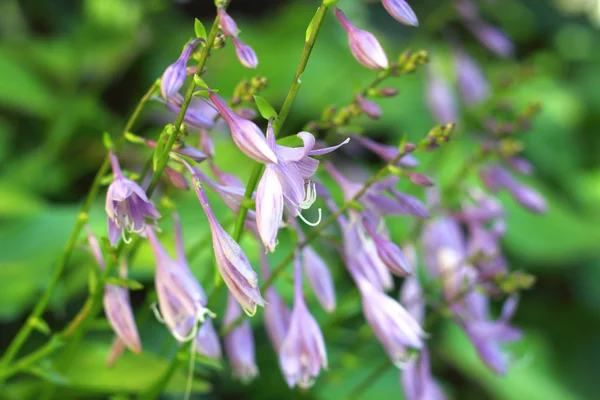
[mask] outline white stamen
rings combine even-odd
[[[125,243],[128,244],[132,241],[132,239],[127,237],[126,235],[126,231],[124,228],[122,231],[122,235],[121,235]]]
[[[196,347],[195,341],[190,344],[191,350],[189,369],[184,397],[184,400],[188,400],[190,397],[192,389],[193,377],[194,369],[195,365]],[[199,328],[196,323],[193,330],[195,337]]]
[[[308,221],[301,213],[297,215],[302,221],[308,225],[312,226],[316,226],[321,222],[322,218],[322,209],[320,208],[318,208],[318,218],[316,222],[312,222]]]
[[[161,324],[165,324],[165,321],[160,312],[158,308],[158,304],[156,301],[151,304],[151,308],[156,318]]]

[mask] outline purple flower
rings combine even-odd
[[[206,357],[217,360],[221,359],[222,355],[222,352],[218,334],[215,329],[211,319],[207,319],[199,328],[194,342],[195,350],[200,354]]]
[[[340,9],[335,8],[334,11],[337,18],[347,33],[348,34],[350,49],[356,60],[366,67],[375,70],[388,68],[389,64],[386,54],[374,35],[366,31],[359,29],[352,24]]]
[[[229,108],[226,104],[218,95],[211,91],[209,95],[212,102],[214,103],[222,117],[228,124],[231,132],[232,140],[236,143],[237,147],[249,157],[261,163],[277,163],[277,158],[274,152],[267,142],[262,132],[258,126],[251,121],[245,119],[239,116]]]
[[[403,211],[397,210],[396,214],[408,214],[424,219],[429,218],[429,213],[426,206],[418,199],[410,195],[400,192],[395,189],[390,189],[390,193],[396,198],[397,202],[403,209]]]
[[[156,264],[155,284],[159,302],[159,307],[162,319],[176,339],[181,342],[185,342],[196,336],[197,332],[195,328],[197,322],[204,322],[206,315],[215,316],[206,308],[207,300],[204,291],[189,269],[184,251],[179,218],[174,214],[175,224],[175,236],[177,261],[173,260],[167,253],[158,240],[153,229],[147,226],[147,235],[155,256]]]
[[[544,198],[536,191],[532,188],[520,183],[505,169],[497,165],[492,164],[480,172],[483,181],[488,188],[493,191],[497,191],[501,188],[506,189],[516,201],[529,210],[535,213],[542,214],[547,212],[548,207]]]
[[[502,375],[506,373],[508,368],[509,359],[501,350],[501,344],[508,342],[512,342],[520,339],[522,335],[520,330],[510,325],[510,321],[514,314],[518,302],[516,297],[509,298],[504,304],[500,317],[496,320],[490,320],[489,313],[489,298],[484,294],[477,291],[471,291],[461,303],[454,308],[462,325],[480,357],[487,366],[497,373]]]
[[[457,221],[449,217],[443,217],[431,221],[426,224],[423,230],[421,241],[423,249],[424,259],[424,263],[432,275],[442,280],[443,291],[446,301],[453,301],[461,293],[467,273],[466,266],[466,242],[460,226]]]
[[[103,302],[105,315],[109,323],[120,341],[128,348],[135,353],[142,353],[142,348],[141,343],[130,301],[129,290],[123,287],[115,285],[107,284],[104,288],[104,293]],[[97,240],[90,229],[86,226],[88,234],[88,241],[95,259],[101,268],[105,269],[105,262]],[[125,273],[121,276],[126,277]]]
[[[258,369],[255,359],[255,349],[254,338],[249,320],[245,320],[235,327],[225,336],[224,340],[225,350],[232,367],[234,376],[245,382],[249,382],[255,378],[258,374]],[[241,316],[241,311],[239,305],[231,295],[229,295],[227,307],[224,319],[225,326],[231,324]]]
[[[185,80],[186,76],[186,64],[194,49],[200,41],[200,39],[195,39],[188,43],[179,57],[176,62],[167,67],[161,78],[161,93],[163,98],[168,99],[180,90]]]
[[[510,39],[501,30],[482,21],[478,20],[467,23],[467,26],[479,41],[492,52],[501,57],[507,58],[514,55],[514,46]]]
[[[295,280],[294,303],[288,332],[281,346],[279,353],[280,367],[290,388],[297,385],[303,389],[308,388],[314,384],[314,379],[319,375],[321,368],[327,369],[327,357],[323,335],[316,321],[306,306],[302,293],[302,268],[300,260],[296,257],[295,264]]]
[[[524,158],[517,156],[512,156],[514,157],[507,158],[506,161],[514,170],[524,175],[531,175],[534,171],[534,167],[529,161]]]
[[[256,69],[258,65],[258,59],[253,49],[248,45],[243,42],[239,39],[234,37],[233,40],[236,52],[238,59],[243,66],[250,69]]]
[[[302,250],[304,271],[311,287],[321,305],[326,311],[330,313],[334,311],[336,306],[336,301],[335,290],[332,276],[325,262],[312,247],[307,246]]]
[[[454,63],[457,75],[457,83],[463,99],[467,105],[472,105],[480,103],[484,101],[489,97],[490,91],[489,84],[481,68],[464,50],[457,48],[454,52]]]
[[[418,20],[415,14],[411,8],[406,1],[402,0],[382,0],[382,4],[389,14],[395,19],[401,23],[406,25],[413,26],[418,26]]]
[[[353,135],[353,138],[357,140],[360,144],[376,154],[385,161],[390,162],[400,154],[400,149],[395,146],[389,146],[381,144],[367,137],[358,135]],[[418,160],[410,154],[405,154],[396,164],[397,166],[409,168],[413,168],[418,166]]]
[[[423,348],[423,339],[425,334],[415,319],[396,301],[377,289],[362,276],[354,272],[353,276],[359,288],[363,305],[363,314],[394,365],[400,368],[405,365],[409,355],[408,348],[419,350]]]
[[[218,7],[217,10],[219,20],[219,24],[225,35],[232,38],[237,38],[239,31],[237,25],[231,16],[227,13],[223,7]]]
[[[198,149],[191,146],[184,144],[180,145],[173,147],[172,152],[185,156],[199,163],[202,162],[208,158],[206,154],[202,151]],[[153,140],[142,138],[145,144],[152,148],[156,148],[157,142]]]
[[[212,159],[215,155],[215,151],[214,142],[212,138],[204,128],[200,133],[200,148],[208,157]]]
[[[416,360],[411,360],[404,370],[401,373],[401,383],[405,396],[407,400],[445,400],[446,396],[431,375],[429,353],[427,349],[423,349]]]
[[[197,196],[206,215],[211,229],[212,235],[213,247],[218,268],[224,281],[230,292],[239,303],[248,315],[253,315],[256,311],[257,305],[264,306],[264,301],[260,293],[258,285],[258,277],[256,273],[252,268],[245,254],[239,245],[233,239],[222,227],[217,220],[211,208],[199,178],[193,168],[188,166],[195,182],[194,186]]]
[[[367,100],[362,96],[356,94],[356,100],[362,112],[366,115],[372,119],[377,120],[381,118],[382,113],[381,109],[378,104],[372,101]]]
[[[290,322],[291,315],[291,311],[287,306],[274,287],[271,286],[267,288],[265,296],[267,305],[264,312],[265,326],[267,333],[275,351],[278,353],[287,334]],[[265,252],[261,250],[261,264],[263,276],[265,279],[270,276],[270,272]]]
[[[268,164],[258,185],[256,199],[256,215],[259,234],[261,239],[268,251],[274,251],[277,243],[277,233],[282,220],[284,205],[293,217],[297,216],[309,223],[301,214],[301,210],[309,209],[316,199],[315,186],[313,182],[304,182],[313,176],[319,164],[317,160],[310,157],[329,153],[347,143],[349,139],[336,146],[314,150],[315,140],[312,134],[308,132],[301,132],[296,135],[305,143],[302,147],[294,148],[283,146],[276,144],[272,125],[270,122],[267,131],[267,142],[277,158],[277,164]]]
[[[204,98],[192,97],[184,117],[184,122],[190,126],[201,129],[213,128],[214,124],[214,119],[217,113],[213,107]],[[177,115],[179,114],[183,101],[183,97],[180,93],[175,93],[166,101],[159,97],[154,97],[152,98],[164,104],[168,110]]]
[[[441,124],[445,124],[457,121],[457,114],[455,98],[452,90],[447,81],[438,74],[434,72],[432,68],[428,68],[426,94],[427,103],[430,111],[433,115],[436,121]]]
[[[164,170],[165,174],[170,182],[176,187],[182,190],[189,190],[189,183],[183,174],[167,165]]]
[[[143,235],[144,230],[146,226],[146,218],[157,219],[161,217],[151,200],[149,200],[144,191],[136,182],[125,177],[122,173],[117,158],[112,151],[109,154],[113,171],[114,179],[108,188],[107,192],[105,209],[108,217],[108,229],[110,242],[113,246],[119,241],[120,236],[128,243],[130,239],[125,236],[125,232],[132,233],[132,232]]]
[[[376,231],[369,221],[363,221],[363,225],[366,229],[373,241],[378,254],[381,260],[395,276],[406,276],[412,273],[412,269],[400,248],[388,239]]]

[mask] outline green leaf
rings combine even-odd
[[[207,38],[207,34],[206,29],[202,23],[203,22],[199,21],[196,17],[194,24],[194,29],[196,36],[197,37],[206,40]]]
[[[303,142],[300,138],[295,135],[291,135],[277,140],[277,144],[284,146],[291,147],[299,147],[303,146]]]
[[[111,276],[106,278],[106,283],[126,288],[133,290],[139,290],[143,289],[144,285],[139,282],[128,278],[123,278]]]
[[[36,330],[46,335],[50,335],[51,334],[51,330],[47,323],[42,319],[40,318],[32,318],[29,320],[29,324]]]
[[[268,120],[268,119],[273,118],[277,118],[278,116],[277,112],[276,111],[263,97],[256,95],[252,96],[254,97],[258,110],[262,117]]]
[[[194,75],[193,77],[195,85],[205,89],[208,89],[208,86],[203,79],[199,76],[195,74]]]
[[[320,9],[320,7],[319,7],[316,12],[308,26],[306,30],[305,37],[305,41],[308,42],[312,34],[313,28],[314,30],[314,25],[316,17]]]

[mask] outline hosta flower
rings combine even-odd
[[[334,11],[337,18],[348,35],[350,49],[356,60],[366,67],[375,70],[388,68],[389,63],[385,52],[373,34],[369,32],[359,29],[351,23],[340,9],[335,8]]]
[[[445,400],[446,397],[439,385],[435,381],[431,375],[430,358],[428,349],[423,349],[419,354],[417,359],[411,360],[405,368],[400,372],[401,376],[401,383],[406,400]]]
[[[289,328],[279,352],[280,367],[287,382],[290,387],[298,386],[303,389],[311,387],[322,368],[327,369],[327,357],[323,335],[316,321],[308,309],[302,294],[302,268],[300,262],[296,257],[295,264],[295,280],[294,303]]]
[[[267,164],[263,175],[258,185],[256,197],[256,213],[258,229],[261,239],[268,251],[274,251],[276,244],[277,233],[282,220],[284,204],[292,217],[298,216],[308,223],[301,215],[301,211],[310,207],[316,199],[316,192],[314,183],[305,181],[313,176],[320,162],[310,157],[326,154],[335,150],[346,143],[349,139],[336,146],[321,149],[317,150],[313,149],[315,142],[313,135],[308,132],[301,132],[296,135],[305,143],[302,147],[294,148],[283,146],[276,144],[273,128],[270,122],[267,131],[267,141],[277,160],[277,164]]]
[[[413,26],[418,26],[418,20],[415,14],[411,8],[406,1],[402,0],[382,0],[382,4],[389,14],[395,19],[401,23],[406,25]]]
[[[147,227],[147,235],[155,256],[156,264],[155,283],[158,299],[158,303],[161,314],[160,318],[167,326],[175,338],[181,342],[185,342],[193,338],[197,333],[195,327],[198,322],[204,322],[206,315],[214,315],[206,308],[207,302],[206,296],[204,291],[189,269],[185,256],[178,217],[174,214],[175,224],[175,232],[177,260],[173,260],[162,246],[152,228]]]
[[[453,91],[448,82],[440,75],[431,68],[428,68],[426,92],[427,105],[437,123],[445,124],[457,121],[457,109],[456,102]]]
[[[239,31],[237,25],[231,16],[227,13],[223,7],[218,7],[217,12],[219,20],[219,24],[225,35],[229,37],[234,38],[238,36]]]
[[[186,65],[195,47],[200,43],[200,39],[194,39],[184,47],[184,49],[177,61],[169,66],[162,75],[161,82],[161,93],[164,98],[168,100],[172,96],[179,91],[185,81],[186,75]]]
[[[314,293],[322,307],[328,312],[330,313],[334,311],[336,306],[336,300],[334,283],[330,272],[325,262],[311,246],[305,246],[302,250],[302,257],[305,274]]]
[[[498,56],[507,58],[514,55],[514,46],[512,42],[503,31],[480,20],[477,20],[466,24],[476,38],[487,48]]]
[[[378,104],[372,101],[367,100],[363,96],[357,95],[356,100],[362,112],[369,117],[373,119],[377,120],[381,118],[382,113],[381,109]]]
[[[135,182],[125,177],[122,172],[115,154],[111,151],[109,154],[113,171],[114,179],[108,188],[107,192],[105,209],[108,217],[108,228],[110,243],[114,246],[118,241],[121,236],[127,243],[129,240],[124,233],[135,233],[143,235],[146,225],[146,218],[153,219],[159,219],[160,215],[151,200],[148,199],[144,190]]]
[[[390,162],[396,158],[400,153],[400,149],[396,146],[389,146],[381,144],[367,137],[359,135],[354,135],[352,139],[355,139],[363,146],[376,154],[386,162]],[[410,154],[406,154],[399,159],[396,163],[397,166],[409,168],[413,168],[418,166],[418,160]]]
[[[368,221],[364,221],[363,225],[373,241],[378,254],[381,260],[389,269],[394,275],[401,276],[407,276],[413,271],[402,251],[398,246],[379,232]]]
[[[200,354],[206,357],[218,360],[222,358],[222,352],[218,334],[215,329],[211,319],[207,319],[199,328],[194,342],[195,350]]]
[[[277,158],[274,152],[267,142],[261,130],[257,125],[250,121],[241,117],[231,110],[223,100],[214,92],[210,92],[209,96],[223,118],[229,126],[232,138],[239,149],[249,157],[259,162],[267,164],[270,163],[277,163]]]
[[[254,379],[258,374],[258,369],[255,359],[255,344],[251,326],[249,320],[245,320],[231,329],[224,339],[225,349],[233,370],[234,375],[244,382],[248,382]],[[226,326],[237,320],[241,315],[240,307],[233,297],[229,295],[226,313],[223,321]]]
[[[270,341],[277,354],[287,334],[290,322],[291,315],[291,311],[273,286],[269,286],[266,290],[265,298],[268,305],[264,311],[265,328],[267,332]],[[264,278],[267,279],[270,275],[270,270],[265,252],[261,251],[260,255],[261,261],[261,268]]]
[[[127,288],[111,284],[107,284],[104,288],[103,305],[106,318],[122,344],[135,353],[141,353],[142,349],[141,344],[130,301],[129,292]],[[88,234],[88,242],[98,265],[103,269],[107,268],[103,257],[97,240],[90,229],[86,227]]]
[[[233,38],[233,41],[236,52],[237,57],[241,64],[245,67],[251,69],[256,69],[258,65],[258,59],[256,54],[254,50],[248,45],[243,42],[238,38]]]
[[[457,76],[457,83],[464,102],[468,105],[478,104],[486,100],[490,94],[490,89],[489,84],[481,68],[463,49],[457,48],[454,52],[454,64]]]
[[[211,229],[213,245],[217,266],[224,281],[230,292],[239,303],[247,314],[254,315],[258,305],[264,306],[264,301],[260,293],[258,285],[258,276],[251,266],[245,254],[241,248],[223,228],[217,220],[211,208],[199,178],[191,167],[188,167],[193,176],[194,181],[194,186],[197,196],[206,215]]]
[[[214,117],[218,114],[210,104],[204,98],[192,97],[184,116],[184,122],[191,127],[202,129],[212,128],[214,125]],[[163,103],[169,111],[176,115],[180,113],[183,101],[183,97],[180,93],[175,93],[166,101],[159,97],[153,97],[153,99]]]

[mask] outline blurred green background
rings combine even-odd
[[[452,399],[597,399],[600,358],[600,127],[600,17],[587,0],[502,0],[481,3],[484,18],[504,29],[517,44],[516,60],[499,60],[484,49],[455,19],[451,0],[411,1],[422,25],[417,29],[401,26],[389,17],[377,1],[340,0],[339,5],[355,24],[375,32],[392,59],[406,48],[430,50],[434,62],[449,65],[448,28],[459,34],[469,52],[479,61],[494,83],[525,69],[529,73],[511,87],[509,97],[519,106],[538,100],[544,109],[534,123],[534,132],[526,137],[526,155],[538,169],[532,183],[547,199],[551,208],[547,216],[532,216],[503,197],[509,213],[505,250],[514,269],[524,269],[539,278],[534,288],[524,294],[515,322],[526,330],[525,340],[511,347],[517,361],[506,378],[495,377],[480,363],[462,333],[450,323],[439,323],[431,333],[434,373]],[[0,348],[4,349],[39,296],[72,227],[79,206],[105,153],[100,134],[105,130],[116,136],[139,97],[178,55],[182,46],[192,35],[195,16],[210,24],[214,14],[213,1],[124,0],[34,1],[1,0],[0,9]],[[231,380],[228,369],[199,366],[197,384],[212,399],[343,398],[386,357],[358,315],[359,303],[333,252],[324,252],[338,281],[340,312],[327,317],[311,299],[327,340],[331,369],[320,377],[314,389],[304,393],[287,389],[259,318],[253,319],[261,377],[247,387]],[[139,323],[145,352],[142,356],[126,354],[112,370],[104,366],[112,335],[102,322],[87,337],[75,364],[59,382],[61,398],[106,397],[110,394],[134,393],[148,386],[165,369],[174,347],[165,328],[148,317]],[[230,10],[243,32],[241,38],[255,49],[261,63],[255,73],[268,77],[270,87],[262,94],[274,105],[281,106],[303,47],[304,32],[318,1],[234,0]],[[285,130],[295,132],[330,104],[347,105],[354,91],[372,80],[375,74],[356,63],[348,51],[347,39],[332,15],[328,15]],[[416,140],[424,135],[434,123],[424,103],[424,72],[392,81],[401,90],[398,98],[381,100],[384,116],[378,123],[362,120],[369,136],[396,142],[404,132]],[[75,314],[85,298],[89,269],[93,262],[85,251],[76,251],[46,319],[54,330],[61,327]],[[205,80],[226,97],[240,80],[255,75],[238,64],[231,44],[211,56]],[[172,196],[183,219],[186,241],[193,244],[207,232],[207,224],[193,194]],[[397,370],[386,369],[365,393],[363,398],[401,398]],[[151,136],[174,119],[158,102],[148,107],[134,132]],[[217,137],[217,165],[247,176],[245,164],[224,137]],[[39,386],[26,375],[0,388],[0,398],[31,398]],[[145,248],[131,265],[131,277],[151,286],[155,261]],[[458,166],[469,146],[443,148],[443,170],[424,171],[437,177]],[[151,153],[129,145],[122,154],[123,164],[136,170]],[[206,252],[191,265],[205,285],[212,285],[210,253]],[[89,224],[98,235],[106,234],[102,198],[98,198]],[[175,399],[184,384],[186,369],[180,370],[169,387]],[[132,295],[141,314],[148,313],[143,290]],[[24,351],[33,350],[47,339],[35,332]],[[353,159],[373,166],[378,161],[363,153]],[[214,196],[213,205],[225,219],[227,212]],[[397,220],[392,230],[402,232],[407,221]],[[278,288],[289,294],[292,286],[283,279]],[[281,250],[273,256],[274,261],[287,253]],[[256,260],[256,251],[249,250],[250,259]]]

